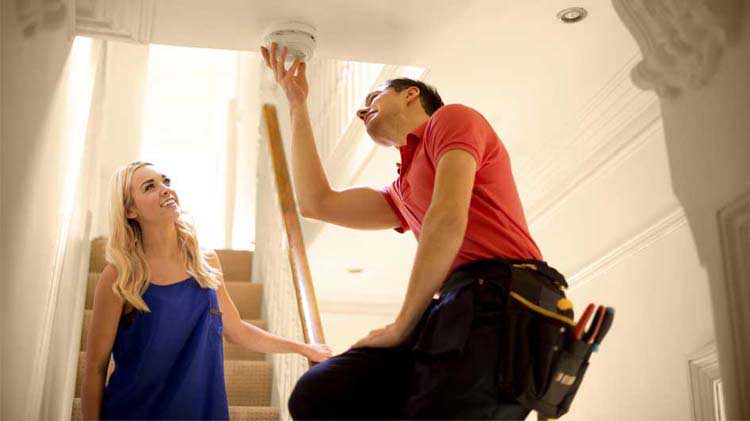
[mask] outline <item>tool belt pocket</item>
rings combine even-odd
[[[503,320],[499,334],[501,356],[496,379],[501,393],[504,397],[515,400],[524,407],[535,410],[541,415],[548,418],[557,418],[567,412],[585,373],[590,355],[589,346],[582,341],[573,339],[571,332],[574,324],[572,307],[562,291],[545,280],[542,275],[532,271],[513,268]]]

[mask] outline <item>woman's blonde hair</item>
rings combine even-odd
[[[141,295],[147,290],[151,273],[145,257],[143,246],[142,230],[137,220],[127,218],[127,211],[135,206],[131,188],[133,174],[139,169],[153,164],[147,162],[135,161],[123,166],[116,170],[111,179],[110,232],[106,248],[106,256],[108,263],[112,264],[117,271],[117,278],[113,286],[114,293],[140,311],[151,312]],[[201,252],[194,227],[181,216],[175,223],[179,253],[188,273],[195,278],[202,288],[216,289],[219,285],[219,271],[213,268],[208,262],[205,255]]]

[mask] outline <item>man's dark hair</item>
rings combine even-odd
[[[397,78],[389,80],[385,83],[386,88],[392,87],[396,92],[400,92],[412,86],[418,87],[420,91],[420,102],[425,112],[430,116],[438,109],[444,105],[444,104],[439,94],[435,88],[420,81],[407,78]]]

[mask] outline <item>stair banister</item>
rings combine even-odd
[[[321,344],[325,343],[320,316],[314,290],[307,256],[295,199],[293,194],[288,167],[280,132],[277,114],[275,106],[270,104],[264,104],[263,113],[274,171],[279,201],[288,241],[288,253],[301,324],[305,342],[313,344]]]

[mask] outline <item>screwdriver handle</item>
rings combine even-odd
[[[599,345],[606,335],[612,324],[615,312],[615,309],[611,307],[606,307],[606,313],[603,320],[602,325],[599,332],[594,341],[594,350],[597,351]]]

